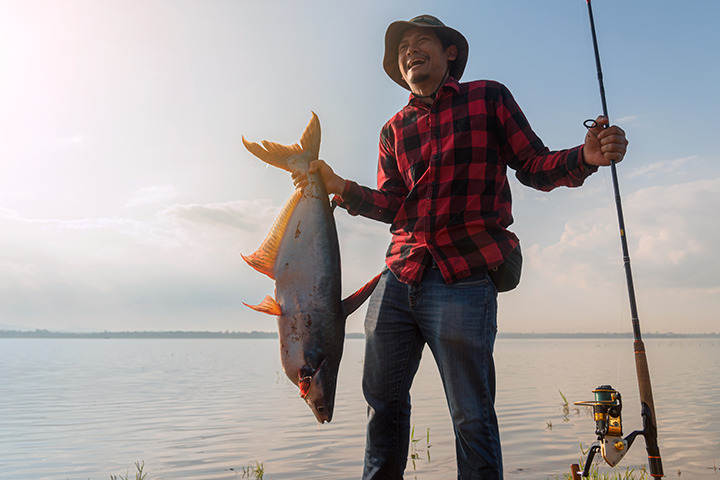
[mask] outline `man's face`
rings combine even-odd
[[[398,48],[398,62],[400,71],[404,79],[416,94],[416,89],[427,88],[435,89],[443,79],[448,66],[448,62],[454,60],[457,56],[457,47],[453,45],[449,46],[447,50],[443,49],[442,44],[431,28],[415,27],[404,32]]]

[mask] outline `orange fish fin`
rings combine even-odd
[[[295,144],[288,146],[266,141],[262,141],[262,146],[256,143],[249,142],[242,137],[243,144],[255,156],[269,164],[287,171],[292,171],[288,164],[288,158],[295,155],[302,153],[302,149],[299,145]]]
[[[319,119],[316,114],[312,111],[312,118],[302,135],[300,145],[301,143],[303,151],[308,151],[312,153],[312,160],[318,159],[321,140],[321,131]]]
[[[289,170],[287,166],[287,159],[292,156],[301,154],[303,150],[297,143],[289,146],[267,141],[262,141],[262,145],[270,156],[278,161],[283,163],[286,166],[280,167]]]
[[[380,279],[381,274],[379,274],[354,293],[342,301],[344,311],[346,316],[348,316],[358,309],[367,299],[371,295]]]
[[[302,195],[302,191],[296,189],[293,194],[288,200],[279,214],[266,238],[256,252],[248,256],[241,256],[250,266],[274,280],[274,268],[281,242],[287,228],[290,218]]]
[[[258,305],[254,306],[243,303],[250,308],[259,312],[278,316],[282,315],[281,307],[272,297],[266,296],[264,300]]]
[[[287,171],[291,171],[287,163],[287,157],[279,156],[269,152],[259,144],[246,141],[242,136],[242,140],[247,150],[255,156],[267,163]]]
[[[318,159],[321,137],[321,130],[319,120],[316,114],[312,111],[312,117],[301,138],[301,145],[295,144],[289,146],[267,141],[261,141],[262,145],[257,143],[249,142],[242,137],[243,144],[252,154],[267,163],[287,171],[293,171],[288,164],[288,158],[301,154],[305,151],[311,152],[311,161]]]

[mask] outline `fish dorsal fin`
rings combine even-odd
[[[321,131],[319,119],[316,114],[312,111],[312,118],[302,135],[300,144],[302,145],[302,149],[311,153],[311,160],[318,159],[321,140]]]
[[[280,305],[271,297],[267,295],[260,304],[255,306],[247,304],[243,302],[243,304],[256,311],[273,315],[280,316],[282,315],[282,311]]]
[[[358,309],[367,299],[371,295],[380,279],[381,274],[379,274],[354,293],[342,301],[343,307],[346,317],[348,316]]]
[[[302,191],[298,189],[294,191],[293,195],[287,201],[274,223],[269,233],[257,251],[248,256],[241,256],[250,266],[274,280],[274,268],[281,242],[288,225],[290,218],[302,195]]]

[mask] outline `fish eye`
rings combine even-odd
[[[318,406],[317,409],[318,413],[324,413],[325,409],[323,406]]]

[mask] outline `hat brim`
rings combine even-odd
[[[385,49],[383,61],[383,67],[388,76],[399,85],[407,90],[411,90],[410,87],[403,78],[398,63],[398,48],[404,32],[412,28],[426,28],[436,30],[443,35],[450,39],[451,44],[456,45],[458,51],[456,59],[452,63],[449,74],[456,80],[460,80],[466,66],[469,52],[469,46],[467,41],[461,33],[454,29],[446,26],[434,25],[420,25],[407,21],[394,21],[388,28],[385,35]]]

